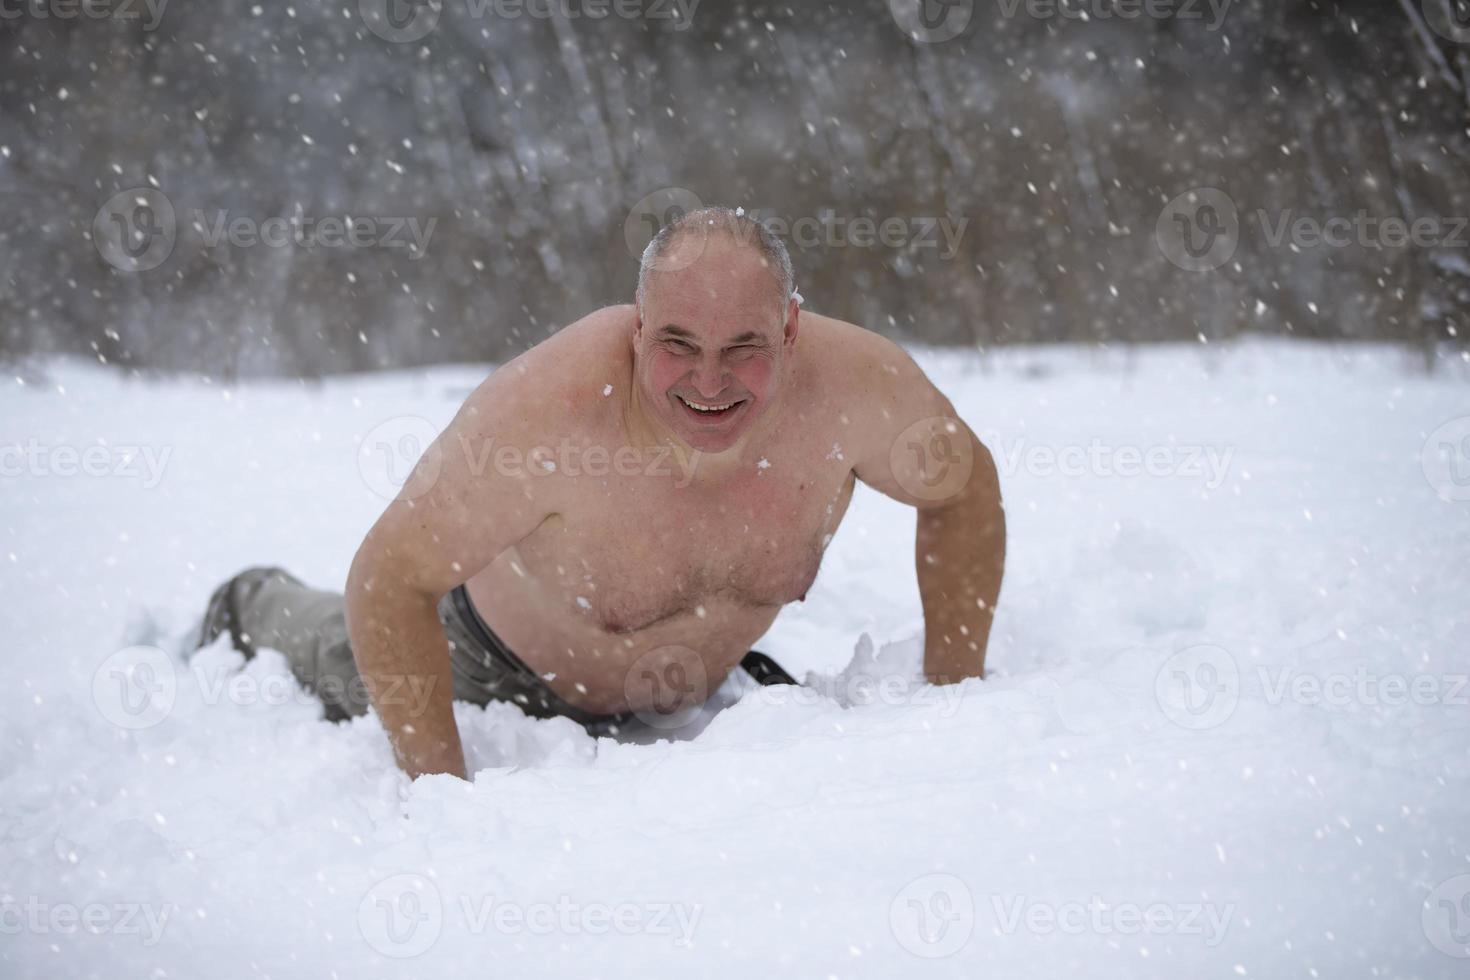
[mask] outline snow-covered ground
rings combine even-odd
[[[381,508],[385,465],[414,450],[412,415],[442,426],[483,371],[462,367],[304,383],[130,382],[101,367],[62,362],[0,389],[0,625],[0,977],[899,977],[922,971],[959,977],[1463,977],[1470,973],[1470,374],[1460,362],[1428,379],[1392,350],[1258,343],[1232,348],[1158,348],[1134,354],[1020,350],[920,357],[999,458],[1009,515],[1010,557],[986,680],[944,690],[914,684],[921,624],[912,564],[912,514],[861,489],[807,602],[784,612],[762,646],[819,690],[752,692],[671,742],[593,740],[565,720],[530,721],[508,706],[458,707],[474,781],[400,776],[374,718],[333,726],[281,676],[284,662],[268,651],[246,668],[220,644],[189,668],[130,647],[144,640],[167,646],[195,619],[214,583],[249,563],[281,563],[317,586],[340,588],[357,541]]]

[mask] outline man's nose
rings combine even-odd
[[[698,394],[703,398],[713,398],[719,395],[725,387],[724,368],[717,357],[707,355],[700,360],[693,373],[691,383]]]

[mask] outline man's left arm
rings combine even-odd
[[[872,369],[863,369],[867,397],[863,411],[866,433],[854,472],[865,484],[917,509],[916,569],[925,623],[924,673],[932,683],[948,683],[983,675],[986,650],[1003,574],[1006,532],[997,471],[991,455],[942,394],[900,347],[875,337]]]

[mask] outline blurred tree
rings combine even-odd
[[[438,20],[418,37],[426,21],[386,21],[368,16],[374,5],[165,4],[158,19],[40,16],[56,8],[38,0],[0,21],[0,355],[70,351],[122,365],[237,375],[318,373],[509,356],[594,306],[631,299],[638,241],[625,241],[625,220],[637,203],[665,187],[748,209],[787,228],[800,285],[811,307],[910,340],[950,344],[1225,339],[1247,330],[1336,338],[1387,338],[1424,347],[1464,343],[1470,299],[1470,247],[1450,234],[1470,205],[1470,26],[1463,0],[1248,0],[1159,19],[1119,17],[1110,0],[1068,0],[1063,8],[977,2],[958,36],[932,44],[906,36],[886,1],[696,4],[691,22],[669,19],[677,5],[645,0],[643,17],[549,17],[480,0],[393,9]],[[1230,262],[1194,273],[1166,259],[1154,229],[1165,203],[1201,185],[1222,189],[1239,210],[1240,240]],[[118,191],[154,188],[173,205],[176,239],[165,261],[143,272],[115,268],[91,240],[97,210]],[[1283,221],[1357,216],[1444,219],[1440,238],[1421,247],[1309,246],[1271,240]],[[283,248],[210,241],[215,229],[273,219],[304,231]],[[310,237],[323,217],[373,221],[373,245],[334,248]],[[873,242],[886,222],[901,235]]]

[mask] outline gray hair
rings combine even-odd
[[[645,248],[640,263],[637,290],[637,298],[640,308],[651,273],[659,271],[659,263],[679,235],[685,233],[708,234],[713,231],[723,232],[739,243],[756,247],[775,280],[784,312],[795,291],[793,267],[788,251],[781,239],[760,222],[747,215],[744,211],[721,207],[708,207],[685,213],[662,227]]]

